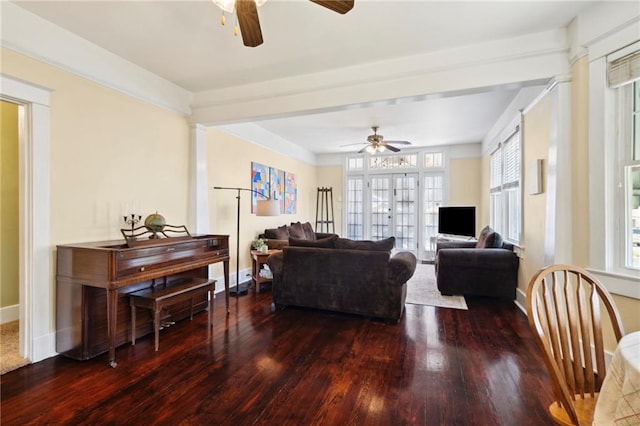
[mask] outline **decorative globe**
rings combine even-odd
[[[156,213],[150,215],[146,217],[144,224],[147,229],[152,232],[161,232],[166,224],[165,218],[161,215],[156,212]]]

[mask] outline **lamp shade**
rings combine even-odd
[[[265,200],[257,200],[256,213],[257,216],[276,216],[280,215],[280,201],[273,199],[269,199]]]

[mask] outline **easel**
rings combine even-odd
[[[331,232],[335,233],[334,215],[333,204],[332,188],[319,187],[317,190],[316,220],[315,228],[317,232],[329,232],[329,225],[331,225]],[[331,210],[329,213],[329,197],[331,204]]]

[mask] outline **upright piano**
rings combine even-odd
[[[227,313],[229,309],[229,235],[196,235],[188,237],[164,238],[131,247],[121,240],[62,245],[57,245],[57,280],[56,351],[74,359],[85,360],[108,351],[110,366],[116,367],[115,348],[131,340],[131,316],[127,295],[132,292],[158,285],[170,285],[175,282],[203,278],[208,279],[208,265],[223,262]],[[168,307],[168,314],[172,322],[189,316],[191,304],[185,303]],[[149,316],[139,315],[135,328],[137,337],[153,332],[152,322]],[[194,311],[205,310],[208,305],[205,295],[201,299],[193,302]]]

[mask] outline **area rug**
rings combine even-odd
[[[0,375],[1,375],[30,363],[29,360],[24,358],[19,355],[19,321],[13,321],[4,324],[0,324]]]
[[[406,303],[420,305],[425,305],[448,308],[467,310],[468,308],[465,300],[463,296],[443,296],[439,291],[436,284],[434,266],[430,264],[417,264],[415,272],[413,276],[407,283],[407,294]]]

